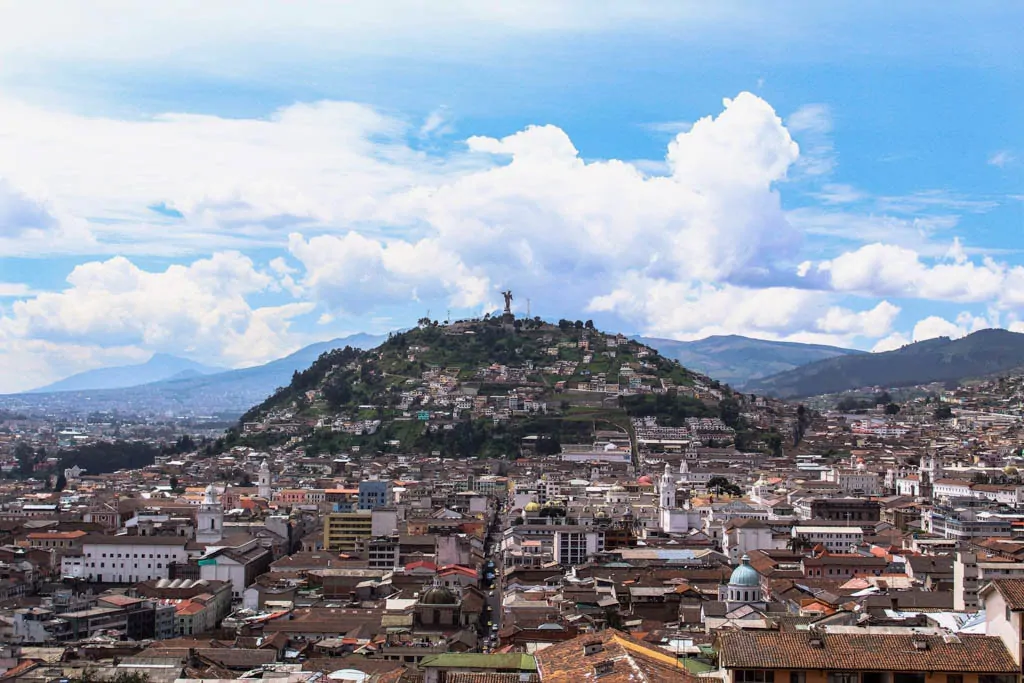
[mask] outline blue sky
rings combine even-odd
[[[862,3],[510,2],[492,7],[452,1],[423,10],[422,3],[219,3],[181,2],[161,5],[103,1],[88,7],[42,2],[0,8],[0,391],[24,390],[86,368],[142,361],[158,350],[234,367],[264,362],[308,343],[357,331],[380,332],[412,324],[429,310],[432,317],[472,315],[499,307],[501,289],[513,288],[519,310],[551,317],[591,318],[608,329],[685,339],[725,333],[883,349],[942,334],[957,336],[989,325],[1024,331],[1024,133],[1023,49],[1016,35],[1024,9],[1006,3]]]

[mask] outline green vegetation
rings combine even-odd
[[[534,442],[539,453],[557,453],[562,444],[592,444],[599,430],[631,431],[630,417],[654,416],[665,426],[682,426],[688,417],[719,417],[736,431],[739,444],[781,449],[781,439],[748,428],[741,416],[744,398],[633,342],[620,338],[610,345],[589,321],[561,321],[555,326],[536,318],[509,323],[498,317],[443,326],[424,318],[416,329],[390,335],[378,348],[363,352],[348,347],[322,354],[307,370],[295,373],[291,383],[245,414],[240,423],[207,449],[210,453],[242,444],[263,448],[285,443],[298,428],[306,454],[394,451],[435,452],[445,457],[513,457],[520,452],[526,437],[538,437]],[[594,381],[611,388],[625,385],[633,375],[660,391],[656,393],[639,393],[610,399],[607,392],[578,390]],[[380,420],[374,433],[353,433],[360,425],[313,428],[323,417],[330,421]],[[279,423],[292,423],[292,430],[243,432],[241,424],[264,420],[270,414]],[[723,400],[702,400],[688,395],[697,380],[727,393]],[[514,401],[530,400],[530,408],[510,412],[503,405],[505,396]]]
[[[871,386],[901,387],[938,382],[954,383],[964,379],[996,375],[1024,366],[1024,335],[999,329],[985,329],[956,340],[942,337],[911,344],[889,352],[840,356],[814,363],[748,383],[746,390],[783,397],[813,396]]]

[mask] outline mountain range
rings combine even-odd
[[[159,353],[152,356],[146,363],[131,365],[95,369],[76,374],[48,385],[35,389],[31,393],[101,390],[124,388],[171,379],[183,379],[196,376],[227,372],[226,368],[207,366],[190,360],[167,354]]]
[[[309,345],[285,357],[260,366],[202,374],[197,372],[181,371],[161,380],[126,387],[60,390],[54,388],[82,376],[77,375],[34,392],[0,397],[0,407],[11,409],[40,408],[52,410],[82,409],[85,405],[90,410],[122,410],[171,414],[238,415],[290,382],[294,373],[306,369],[325,352],[347,346],[362,349],[374,348],[386,340],[388,336],[359,333],[346,337]],[[109,368],[112,377],[120,377],[122,372],[139,366],[128,366],[128,368]],[[92,371],[104,377],[103,370]]]
[[[751,381],[786,371],[818,361],[831,358],[864,353],[859,351],[831,346],[763,340],[734,335],[717,335],[694,341],[680,341],[668,339],[643,337],[636,338],[655,349],[664,356],[677,360],[683,365],[739,389],[744,388]]]
[[[985,329],[955,340],[941,337],[906,345],[899,349],[880,353],[846,355],[823,360],[770,376],[751,381],[744,387],[746,391],[786,398],[804,397],[873,386],[892,387],[909,386],[934,382],[953,382],[1007,372],[1024,367],[1024,335],[1001,329]]]

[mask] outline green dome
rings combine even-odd
[[[750,560],[748,555],[744,555],[741,560],[741,564],[732,572],[728,586],[747,587],[759,587],[761,580],[759,573],[750,565]]]

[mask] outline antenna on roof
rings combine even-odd
[[[526,301],[527,305],[527,318],[529,318],[531,314],[530,313],[530,300],[528,297]]]

